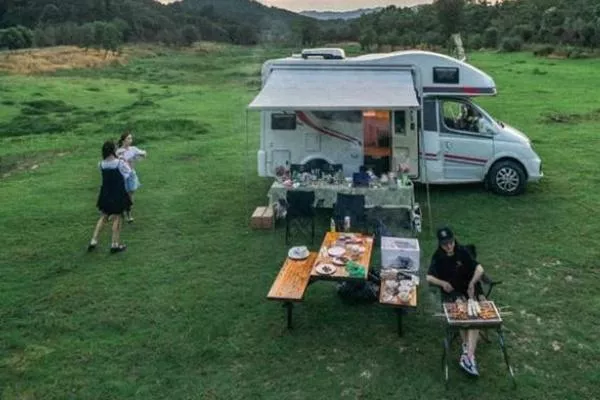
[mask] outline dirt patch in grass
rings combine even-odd
[[[33,114],[59,113],[63,113],[70,112],[76,109],[76,107],[68,104],[61,100],[36,100],[22,103],[27,107],[22,109],[22,113],[29,113],[24,111],[27,109],[34,110]]]
[[[91,49],[87,50],[72,46],[60,46],[50,48],[0,52],[0,71],[25,75],[49,72],[53,72],[62,69],[76,69],[95,68],[109,65],[122,64],[126,61],[126,57],[122,54],[106,54],[105,52]]]
[[[600,121],[600,109],[597,109],[587,113],[574,113],[570,114],[557,112],[545,114],[542,116],[541,121],[544,123],[575,123],[591,121]]]
[[[0,157],[0,179],[5,179],[19,172],[30,171],[36,170],[56,157],[63,157],[70,153],[66,151],[44,151],[46,152],[31,153],[25,154],[4,156]]]

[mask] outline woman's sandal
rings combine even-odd
[[[115,247],[111,247],[110,252],[112,254],[124,251],[126,250],[127,246],[123,244],[121,244]]]

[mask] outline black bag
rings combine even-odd
[[[374,302],[379,300],[379,285],[373,282],[367,281],[345,281],[338,284],[337,289],[337,293],[343,300],[351,302]]]

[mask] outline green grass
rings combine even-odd
[[[528,133],[544,162],[545,180],[517,199],[497,197],[476,186],[431,187],[433,224],[451,223],[463,241],[477,243],[482,264],[495,278],[505,281],[493,295],[498,304],[510,306],[513,314],[506,317],[507,339],[520,387],[513,393],[497,343],[481,344],[478,354],[482,376],[477,382],[466,378],[453,363],[449,390],[443,388],[440,366],[442,327],[433,316],[435,302],[426,287],[421,291],[419,312],[405,317],[406,337],[397,337],[393,311],[377,305],[344,305],[329,283],[312,284],[303,304],[295,311],[296,330],[287,333],[281,306],[264,298],[287,252],[282,228],[269,232],[248,230],[249,217],[254,207],[265,203],[269,182],[256,176],[255,156],[258,145],[258,114],[249,113],[249,138],[245,132],[245,107],[257,92],[261,62],[290,51],[227,47],[213,53],[175,53],[133,60],[128,65],[100,70],[65,71],[37,77],[0,76],[0,220],[2,224],[0,307],[0,379],[3,399],[297,399],[314,398],[385,399],[575,399],[599,398],[600,377],[596,365],[600,352],[597,322],[600,317],[597,239],[600,227],[594,216],[600,197],[597,157],[599,121],[592,116],[600,103],[598,92],[600,60],[539,60],[525,54],[474,54],[472,62],[491,74],[498,84],[499,97],[480,101],[491,114]],[[143,185],[136,198],[135,224],[124,226],[123,239],[130,246],[126,254],[108,255],[108,230],[95,254],[84,253],[97,216],[94,207],[100,179],[97,167],[103,140],[117,137],[125,128],[132,128],[137,142],[150,154],[137,168]],[[588,115],[565,123],[548,123],[547,114]],[[421,237],[425,265],[435,245],[427,231]],[[319,238],[328,225],[325,217],[319,223]],[[43,131],[39,118],[45,116],[44,125],[61,127]],[[419,187],[417,198],[424,205],[426,192]]]

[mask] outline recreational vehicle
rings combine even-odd
[[[541,160],[532,147],[530,140],[520,131],[495,119],[470,99],[479,96],[492,96],[496,94],[496,84],[489,75],[471,65],[445,55],[422,51],[408,51],[347,57],[342,49],[312,49],[291,57],[266,61],[262,69],[262,89],[248,108],[261,111],[261,132],[258,156],[258,174],[265,177],[275,176],[277,168],[295,164],[310,165],[314,163],[340,165],[345,175],[350,176],[365,165],[379,174],[409,166],[411,179],[416,182],[439,184],[483,182],[499,195],[515,195],[523,192],[528,182],[536,182],[542,178]]]

